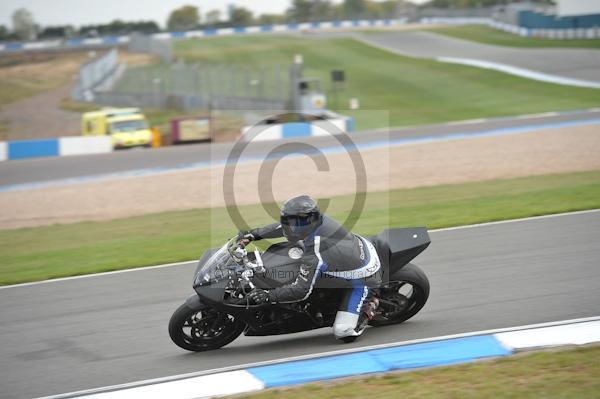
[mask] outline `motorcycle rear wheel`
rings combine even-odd
[[[430,288],[428,279],[422,270],[417,266],[413,264],[409,264],[393,275],[392,280],[379,289],[379,296],[380,303],[377,314],[374,319],[368,323],[372,326],[381,326],[401,323],[409,319],[419,312],[423,307],[428,299]]]
[[[174,312],[169,322],[169,334],[173,342],[178,346],[187,350],[196,352],[212,350],[220,348],[228,344],[234,340],[244,331],[246,324],[236,319],[231,315],[208,308],[199,310],[190,308],[184,303]]]

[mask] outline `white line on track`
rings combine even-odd
[[[545,73],[505,64],[474,59],[451,57],[437,57],[434,59],[440,62],[458,64],[493,70],[521,77],[544,82],[562,85],[590,88],[596,89],[600,89],[600,82],[589,81],[571,78]]]
[[[518,119],[530,119],[541,118],[545,117],[556,116],[560,114],[559,112],[544,112],[542,113],[533,114],[521,115],[515,117]]]
[[[373,42],[359,36],[353,35],[353,39],[367,45],[389,52],[406,57],[428,59],[434,60],[439,62],[457,64],[498,71],[504,73],[529,79],[548,83],[571,86],[600,89],[600,83],[595,81],[589,81],[565,77],[522,68],[511,65],[496,63],[483,60],[441,56],[437,57],[416,56],[413,54],[405,53],[398,49]]]
[[[457,121],[449,122],[445,124],[449,126],[459,125],[476,124],[485,122],[490,120],[486,118],[479,118],[477,119],[473,119]]]
[[[600,209],[590,209],[592,210],[575,211],[562,213],[543,215],[528,217],[524,218],[504,220],[481,223],[459,226],[436,229],[431,230],[428,232],[437,232],[457,230],[488,226],[511,223],[520,222],[524,222],[534,220],[553,218],[564,216],[569,216],[583,214],[600,212]]]
[[[101,277],[109,275],[124,273],[150,270],[164,268],[174,266],[179,266],[197,261],[195,260],[188,260],[179,262],[157,265],[134,268],[115,271],[89,274],[78,276],[67,277],[33,282],[10,285],[0,286],[0,290],[5,289],[32,286],[42,284],[75,280],[93,277]],[[429,230],[430,233],[449,231],[489,226],[511,223],[525,222],[533,220],[536,220],[583,214],[600,212],[600,209],[593,209],[591,210],[586,210],[544,215],[522,218],[489,222],[467,225]]]
[[[182,265],[196,261],[194,260],[185,261],[165,264],[149,266],[106,272],[95,273],[77,276],[66,277],[33,282],[17,284],[12,285],[0,286],[0,290],[10,288],[14,288],[37,285],[41,284],[66,281],[75,280],[92,277],[100,277],[110,275],[130,272],[150,270]]]
[[[584,109],[567,111],[553,111],[531,114],[511,115],[507,116],[473,119],[459,120],[442,123],[442,125],[447,126],[451,125],[452,126],[476,123],[472,121],[489,122],[496,122],[505,121],[513,119],[518,119],[522,120],[531,119],[537,119],[547,117],[563,115],[573,115],[600,112],[600,108],[588,108]],[[396,130],[407,130],[407,126],[392,126],[390,127],[373,129],[357,132],[358,133],[389,132]],[[427,127],[438,126],[440,125],[424,125],[421,127]]]
[[[54,399],[69,398],[103,392],[115,391],[130,388],[180,380],[212,374],[246,369],[254,367],[264,366],[288,362],[304,360],[380,349],[437,341],[469,337],[473,336],[486,335],[523,330],[536,328],[540,328],[596,321],[600,320],[600,316],[595,316],[583,318],[550,322],[510,327],[479,331],[470,332],[434,337],[424,338],[405,341],[359,347],[347,349],[296,356],[220,368],[145,380],[105,387],[96,388],[40,398],[37,399]]]

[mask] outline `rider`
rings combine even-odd
[[[293,283],[268,290],[254,288],[247,297],[256,304],[303,301],[309,297],[318,278],[331,277],[344,281],[343,285],[347,287],[341,304],[338,310],[333,327],[335,337],[345,341],[351,341],[362,334],[379,303],[371,288],[378,286],[381,281],[380,272],[380,260],[373,245],[364,238],[347,231],[334,220],[322,214],[315,200],[305,194],[288,200],[284,205],[281,211],[280,223],[276,223],[248,231],[240,232],[238,238],[240,244],[245,245],[254,240],[283,237],[293,243],[302,241],[304,249],[300,271]]]

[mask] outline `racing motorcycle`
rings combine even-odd
[[[330,279],[318,279],[310,296],[302,302],[255,305],[246,300],[246,294],[256,287],[268,289],[293,282],[300,270],[300,261],[304,250],[302,242],[295,243],[283,242],[273,244],[263,251],[256,249],[251,253],[233,237],[221,247],[207,250],[200,259],[195,272],[193,287],[196,293],[188,298],[173,314],[169,323],[169,333],[173,342],[181,348],[191,351],[205,351],[220,348],[230,343],[243,333],[247,336],[261,336],[285,334],[332,326],[344,290],[332,288]],[[428,279],[422,270],[410,261],[428,247],[430,240],[426,227],[388,229],[373,237],[368,237],[375,247],[380,258],[383,276],[381,287],[374,289],[380,304],[375,315],[368,324],[375,327],[404,322],[419,312],[428,299],[430,288]]]

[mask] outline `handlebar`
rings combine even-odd
[[[251,262],[248,257],[248,253],[246,249],[246,245],[242,241],[238,241],[236,236],[230,239],[228,247],[228,251],[232,259],[238,264],[245,267],[246,269],[261,272],[265,271],[260,252],[256,248],[254,251],[255,258],[255,262]]]

